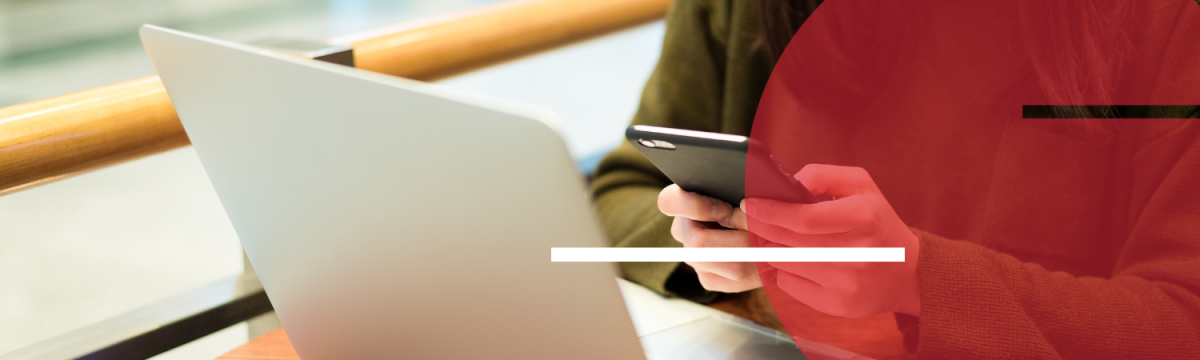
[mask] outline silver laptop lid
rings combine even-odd
[[[549,262],[550,246],[601,246],[605,244],[579,177],[559,136],[546,123],[548,112],[463,95],[437,86],[313,61],[280,57],[253,48],[148,25],[140,31],[144,43],[208,175],[297,352],[305,359],[389,358],[436,359],[633,359],[643,356],[614,280],[614,266],[600,263],[554,264]]]

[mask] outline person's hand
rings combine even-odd
[[[742,211],[721,200],[685,191],[673,184],[663,189],[658,198],[658,207],[665,214],[674,217],[671,232],[672,236],[686,247],[751,247],[746,230],[745,216]],[[722,292],[742,292],[763,286],[754,263],[706,262],[686,262],[695,269],[703,286],[708,290]]]
[[[883,312],[898,312],[920,316],[919,284],[916,270],[919,251],[919,239],[900,219],[865,170],[860,168],[810,164],[793,176],[814,193],[832,196],[834,200],[810,204],[798,204],[762,199],[746,199],[742,204],[751,233],[769,242],[791,247],[904,247],[906,260],[902,263],[852,263],[816,262],[770,263],[777,271],[775,280],[781,289],[798,300],[820,311],[833,315],[851,317],[867,317]]]

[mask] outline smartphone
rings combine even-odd
[[[737,206],[745,197],[762,198],[797,203],[816,203],[814,196],[779,163],[764,146],[745,136],[642,125],[634,125],[627,128],[626,139],[669,178],[684,190],[723,200]],[[745,179],[748,172],[756,175],[748,190]]]

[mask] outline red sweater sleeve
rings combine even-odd
[[[1182,119],[1184,125],[1173,128],[1157,140],[1146,145],[1134,159],[1135,181],[1130,215],[1131,229],[1110,277],[1079,277],[1063,272],[1055,272],[969,242],[946,239],[917,229],[921,249],[918,269],[921,291],[922,315],[919,319],[901,315],[896,316],[909,354],[920,359],[1095,359],[1106,358],[1161,359],[1200,358],[1200,253],[1200,144],[1200,124]]]

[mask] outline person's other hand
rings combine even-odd
[[[674,217],[671,232],[672,236],[686,247],[751,247],[746,230],[745,215],[742,211],[723,201],[683,190],[676,185],[672,184],[662,190],[658,198],[658,208],[665,214]],[[695,269],[703,286],[710,291],[727,292],[740,292],[757,288],[762,285],[754,263],[707,262],[686,262]]]
[[[920,307],[917,262],[919,251],[919,239],[900,219],[866,171],[860,168],[810,164],[793,176],[814,193],[832,196],[834,200],[810,204],[798,204],[762,199],[748,199],[742,202],[750,232],[766,241],[792,247],[904,247],[906,260],[902,263],[847,263],[817,262],[769,263],[777,269],[776,280],[780,288],[798,300],[820,311],[833,315],[851,317],[867,317],[883,312],[898,312],[920,316]]]

